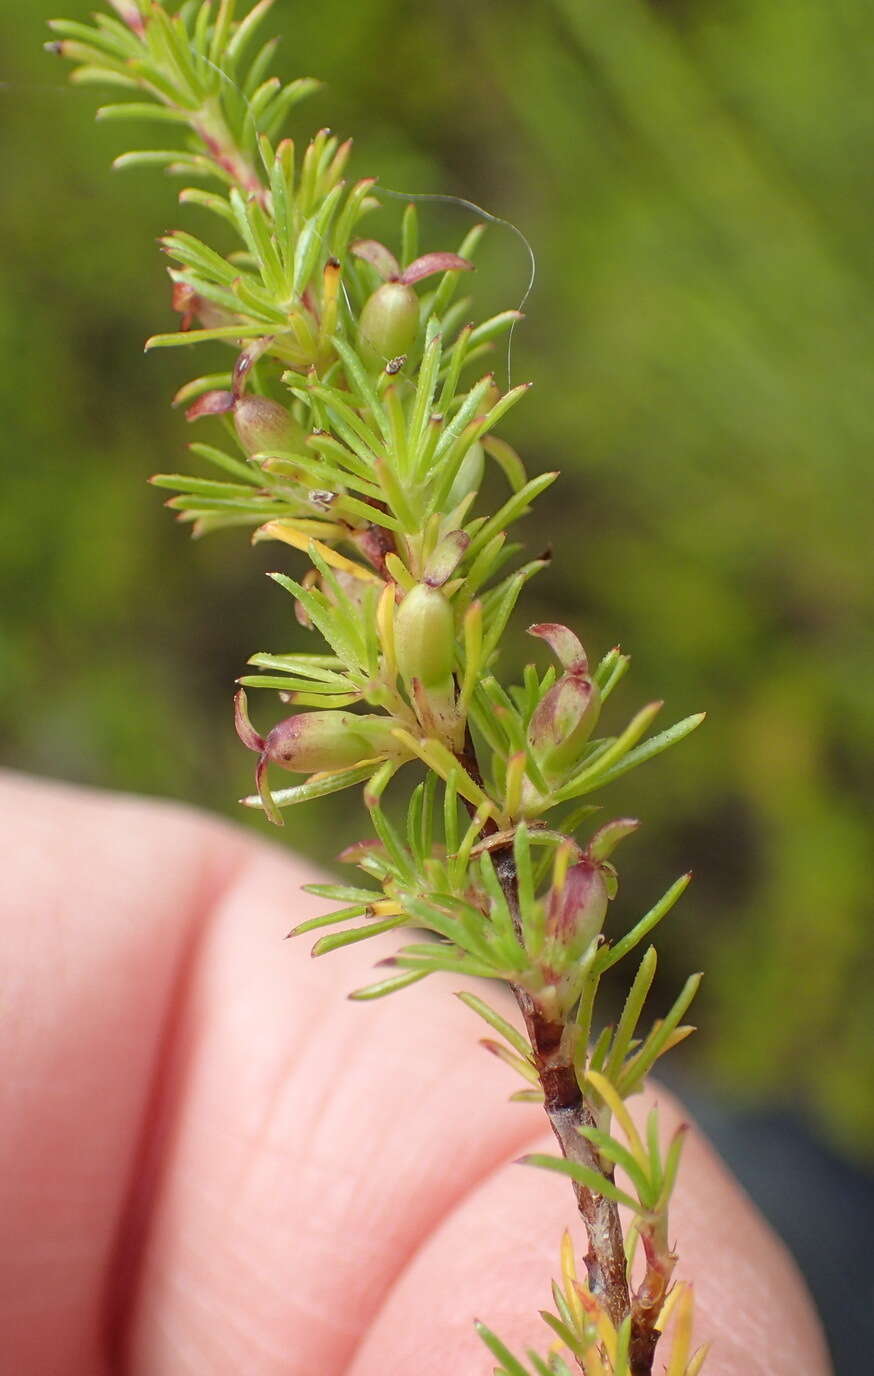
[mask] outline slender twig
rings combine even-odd
[[[545,1112],[564,1156],[600,1173],[605,1174],[596,1150],[576,1129],[595,1125],[594,1113],[582,1095],[574,1068],[565,1025],[548,1019],[528,992],[517,986],[511,986],[524,1020],[532,1048],[534,1062],[543,1088]],[[573,1186],[579,1210],[586,1227],[589,1249],[585,1259],[590,1289],[604,1304],[614,1325],[619,1326],[631,1310],[622,1231],[617,1204],[575,1182]],[[496,871],[516,925],[520,927],[517,881],[512,847],[493,853]],[[653,1362],[651,1358],[647,1367],[633,1368],[635,1376],[648,1376]]]

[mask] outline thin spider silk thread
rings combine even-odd
[[[513,221],[493,213],[469,199],[448,193],[432,193],[408,192],[377,186],[377,195],[410,203],[436,203],[456,206],[480,217],[487,222],[509,230],[522,244],[529,263],[529,276],[517,309],[521,315],[535,287],[537,272],[537,258],[532,244],[520,227]],[[257,137],[263,133],[249,99],[239,84],[225,71],[204,54],[198,54],[192,43],[188,50],[213,71],[237,93],[246,110],[246,118],[250,121]],[[68,85],[49,83],[22,83],[0,80],[0,91],[31,90],[49,90],[73,94],[73,88]],[[508,335],[506,362],[508,388],[512,387],[512,355],[514,335],[518,321],[513,320]],[[350,314],[354,314],[345,285],[341,282],[341,287]],[[324,236],[319,235],[321,242],[327,247]]]
[[[438,203],[457,206],[478,216],[487,222],[511,231],[521,243],[528,258],[529,270],[528,280],[517,309],[521,314],[535,287],[537,271],[537,258],[532,244],[520,227],[512,221],[491,212],[469,199],[448,193],[425,193],[405,192],[376,185],[376,194],[393,199],[418,203]],[[204,54],[200,59],[236,91],[244,105],[257,137],[263,133],[249,100],[240,86],[231,76]],[[508,335],[506,360],[508,389],[512,387],[512,356],[513,340],[518,320],[513,320]],[[350,315],[354,315],[346,288],[341,279],[341,287]],[[328,247],[324,238],[320,233],[319,238],[324,247]],[[193,46],[189,44],[190,51],[196,56]]]
[[[510,230],[522,244],[528,258],[529,272],[527,284],[517,308],[521,314],[535,287],[537,268],[537,260],[533,245],[518,225],[506,218],[494,214],[468,199],[456,195],[440,193],[410,193],[382,187],[377,187],[377,194],[410,202],[451,204],[471,212],[488,222]],[[512,387],[512,351],[513,337],[518,321],[514,320],[509,331],[507,351],[507,374],[508,388]]]

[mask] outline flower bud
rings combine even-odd
[[[439,589],[418,583],[404,598],[395,616],[395,646],[397,662],[401,675],[407,684],[417,679],[425,688],[443,688],[451,678],[455,662],[455,641],[454,618],[450,603]]]
[[[264,738],[259,735],[249,719],[245,692],[241,689],[235,697],[235,722],[237,733],[243,744],[260,755],[256,771],[256,785],[269,816],[276,822],[278,815],[267,785],[267,768],[273,763],[291,772],[306,773],[332,772],[353,767],[364,760],[377,759],[402,761],[409,757],[409,750],[392,734],[396,723],[390,716],[363,715],[337,710],[314,711],[297,714],[279,722]]]
[[[528,742],[543,773],[550,779],[561,774],[576,764],[598,721],[601,702],[598,686],[587,674],[567,673],[547,693],[535,710],[528,727]]]
[[[601,930],[606,916],[608,904],[608,888],[600,864],[584,855],[578,862],[568,868],[560,888],[553,887],[549,894],[547,916],[547,933],[564,951],[569,959],[578,959]]]
[[[419,300],[412,286],[399,281],[388,281],[379,286],[369,298],[362,309],[358,324],[358,348],[363,360],[372,368],[383,368],[388,361],[409,353],[416,339],[419,321]]]
[[[483,479],[484,467],[484,450],[479,441],[475,441],[470,447],[461,463],[452,484],[446,502],[445,510],[450,512],[468,496],[478,491]]]
[[[539,703],[529,723],[528,742],[540,768],[550,783],[570,769],[578,762],[599,718],[601,702],[599,686],[589,675],[587,657],[578,637],[566,626],[556,623],[542,623],[529,627],[529,634],[546,640],[560,661],[565,671]]]
[[[301,452],[306,437],[302,428],[285,407],[265,397],[254,395],[244,395],[237,400],[233,408],[234,423],[241,446],[248,456],[279,451]]]
[[[267,759],[292,772],[306,773],[338,770],[348,768],[367,758],[399,754],[402,749],[391,734],[392,720],[386,717],[364,716],[342,711],[326,710],[297,714],[278,723],[266,736],[263,752]]]

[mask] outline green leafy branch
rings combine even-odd
[[[680,1158],[681,1134],[662,1147],[656,1113],[640,1135],[624,1106],[659,1059],[693,1030],[683,1021],[701,976],[691,976],[665,1016],[638,1032],[655,973],[656,951],[647,947],[618,1021],[593,1037],[598,989],[604,973],[647,939],[689,884],[685,875],[619,937],[604,935],[619,883],[612,853],[639,823],[619,817],[580,837],[596,806],[584,799],[687,736],[702,720],[700,713],[650,735],[662,703],[648,703],[614,734],[596,735],[603,709],[628,669],[629,658],[615,647],[594,668],[570,627],[546,622],[528,629],[552,651],[554,663],[506,687],[497,676],[504,633],[524,588],[547,560],[523,560],[510,533],[558,474],[527,475],[522,460],[498,430],[529,386],[500,388],[483,362],[520,313],[506,309],[478,323],[460,285],[471,280],[484,226],[476,224],[454,249],[422,248],[416,208],[406,207],[392,244],[361,236],[361,220],[380,203],[374,178],[346,181],[351,146],[322,129],[301,151],[283,133],[286,116],[319,85],[308,77],[284,85],[269,72],[276,40],[258,38],[272,0],[238,17],[235,0],[192,0],[171,16],[157,0],[112,0],[115,16],[97,15],[92,25],[57,20],[52,49],[74,62],[73,80],[117,87],[133,97],[100,109],[105,120],[158,122],[180,145],[122,154],[116,167],[155,165],[186,179],[179,201],[211,217],[212,239],[179,229],[162,237],[180,328],[152,335],[147,348],[202,347],[232,356],[183,384],[174,398],[190,422],[219,428],[222,443],[190,446],[211,476],[161,473],[152,480],[195,536],[241,525],[304,564],[303,571],[270,575],[291,598],[295,619],[322,641],[316,652],[256,653],[238,685],[235,724],[242,743],[256,754],[255,793],[243,800],[279,824],[285,808],[361,784],[374,835],[343,852],[368,882],[309,886],[340,907],[299,924],[295,935],[318,931],[314,956],[407,927],[415,934],[381,965],[388,972],[350,997],[373,1001],[439,972],[506,982],[518,1001],[526,1035],[470,990],[459,996],[494,1032],[483,1043],[525,1081],[513,1098],[541,1101],[564,1154],[528,1160],[569,1178],[590,1237],[586,1282],[578,1280],[568,1239],[553,1314],[544,1316],[565,1355],[528,1356],[536,1375],[568,1376],[570,1360],[590,1376],[649,1376],[660,1331],[675,1314],[669,1376],[696,1376],[704,1356],[690,1354],[691,1294],[674,1276],[667,1213]],[[403,826],[392,822],[382,797],[404,765],[425,776],[410,793]],[[295,710],[262,732],[250,717],[247,691],[266,688]],[[487,1328],[479,1327],[504,1376],[529,1376],[528,1368]],[[481,509],[487,459],[498,465],[509,491],[495,511]],[[643,1250],[644,1279],[635,1287],[631,1266],[638,1241]],[[270,775],[278,768],[303,777],[279,790]],[[624,1239],[618,1205],[632,1209],[632,1226]]]

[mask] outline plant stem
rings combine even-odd
[[[650,1372],[659,1335],[656,1325],[668,1291],[676,1259],[668,1244],[666,1222],[663,1221],[654,1228],[645,1227],[641,1229],[640,1236],[646,1259],[646,1269],[643,1281],[633,1297],[630,1360],[633,1371]]]
[[[584,1098],[578,1082],[565,1025],[547,1018],[533,997],[520,986],[510,984],[528,1031],[535,1066],[543,1089],[545,1112],[564,1156],[604,1175],[603,1165],[594,1147],[576,1129],[596,1125],[594,1113]],[[600,1299],[617,1329],[632,1309],[627,1277],[623,1234],[617,1204],[576,1182],[572,1183],[579,1211],[585,1224],[589,1246],[585,1261],[590,1291]],[[521,933],[517,875],[512,844],[496,849],[491,856],[517,931]],[[630,1354],[631,1376],[650,1376],[657,1335],[648,1323],[646,1333],[637,1333],[633,1316]],[[473,742],[468,729],[463,750],[456,755],[465,770],[482,786],[482,778]]]
[[[235,142],[222,115],[217,101],[212,101],[192,122],[192,128],[203,144],[207,152],[217,165],[231,176],[244,195],[255,196],[262,204],[266,204],[266,191],[258,173]]]
[[[603,1168],[596,1149],[578,1133],[577,1127],[595,1126],[595,1118],[579,1087],[564,1024],[549,1020],[529,993],[518,986],[511,986],[524,1020],[531,1044],[535,1064],[544,1093],[544,1108],[564,1156],[602,1174]],[[631,1311],[622,1228],[616,1203],[575,1182],[573,1186],[579,1210],[587,1230],[589,1249],[585,1259],[590,1289],[603,1303],[614,1325],[618,1327]],[[512,847],[507,847],[493,853],[496,871],[515,922],[519,927],[518,888]],[[632,1365],[633,1376],[649,1376],[652,1365],[651,1353],[645,1365]]]

